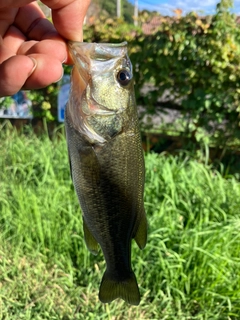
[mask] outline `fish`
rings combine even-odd
[[[106,263],[106,268],[99,289],[99,298],[101,302],[108,303],[118,298],[125,300],[128,304],[136,305],[140,304],[140,293],[136,278],[131,265],[131,242],[134,238],[140,250],[145,247],[147,239],[147,221],[143,202],[145,173],[144,158],[139,127],[139,123],[135,98],[132,65],[128,55],[126,42],[116,44],[106,43],[90,43],[69,41],[68,46],[74,64],[71,76],[71,86],[68,101],[65,112],[65,120],[66,136],[72,180],[82,211],[84,237],[86,245],[90,252],[96,255],[101,247]]]

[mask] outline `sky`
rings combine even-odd
[[[170,1],[164,0],[138,0],[139,9],[141,10],[146,9],[153,11],[154,10],[159,12],[164,15],[173,15],[173,10],[177,8],[182,9],[184,14],[191,11],[194,11],[200,14],[212,14],[215,12],[216,4],[221,1],[217,0],[202,0],[204,1],[196,0],[168,0]],[[240,0],[235,0],[234,5],[233,12],[240,15]],[[134,4],[134,0],[129,1]]]

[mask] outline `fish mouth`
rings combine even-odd
[[[86,115],[100,115],[105,116],[110,115],[108,116],[119,114],[123,112],[124,110],[122,107],[120,110],[120,108],[116,110],[112,110],[107,108],[103,105],[99,103],[95,100],[93,98],[89,98],[87,102],[88,108],[88,112],[85,112],[85,109],[84,112]]]
[[[98,46],[109,47],[123,47],[127,46],[127,41],[126,41],[119,43],[92,43],[76,41],[69,40],[68,43],[68,44],[70,47],[74,47],[75,45],[78,46],[95,45],[97,44]]]
[[[97,102],[92,98],[89,98],[87,102],[89,113],[86,115],[113,115],[117,113],[119,113],[118,112],[111,110],[102,105]]]
[[[96,43],[72,41],[68,41],[67,45],[69,49],[70,55],[75,65],[79,62],[77,58],[79,56],[84,57],[86,58],[86,62],[90,59],[101,61],[109,60],[110,59],[114,58],[118,58],[127,54],[127,42],[125,41],[121,43]]]
[[[70,53],[72,50],[74,53],[73,58],[79,50],[79,48],[81,48],[81,52],[86,56],[87,56],[92,59],[101,60],[106,60],[121,56],[124,56],[127,52],[127,42],[125,41],[121,43],[92,43],[82,42],[72,41],[68,41],[68,45],[70,49]]]

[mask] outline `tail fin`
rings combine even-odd
[[[112,279],[111,275],[106,272],[108,271],[105,271],[100,287],[99,292],[99,297],[100,301],[104,303],[108,303],[116,299],[117,298],[121,298],[127,302],[128,303],[134,305],[138,305],[140,302],[140,294],[135,275],[133,272],[130,273],[128,278],[123,281],[118,281],[114,279]]]

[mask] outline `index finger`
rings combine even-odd
[[[60,35],[66,39],[74,41],[82,41],[83,36],[82,35],[82,28],[85,16],[91,0],[42,0],[42,2],[52,9],[52,17],[54,25]]]

